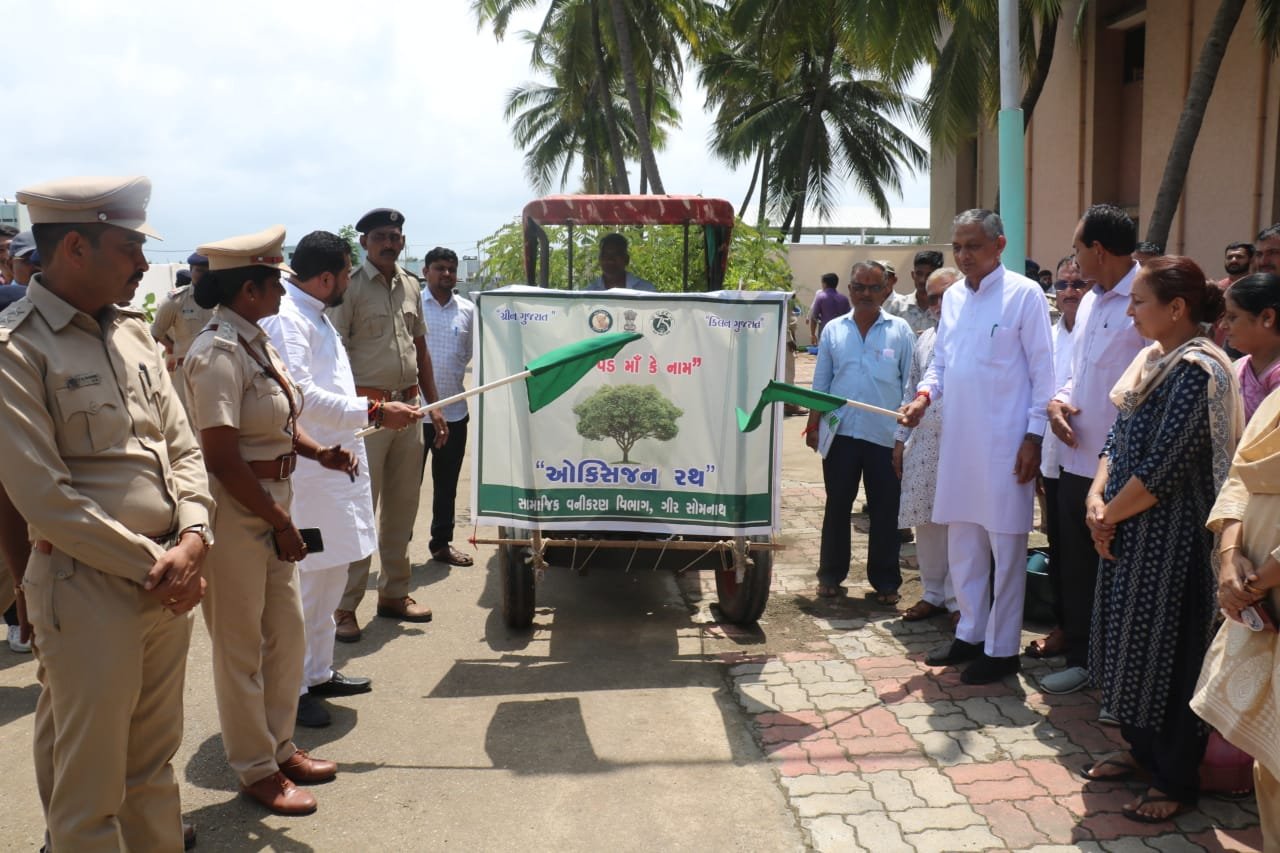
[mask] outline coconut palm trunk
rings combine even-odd
[[[791,236],[791,242],[796,243],[800,242],[803,226],[809,178],[819,131],[824,119],[823,112],[826,105],[826,98],[831,82],[831,71],[835,48],[834,43],[829,42],[823,58],[822,68],[815,81],[813,100],[809,110],[801,152],[801,156],[793,194],[793,202],[795,215]]]
[[[655,194],[666,194],[661,180],[652,145],[649,117],[645,109],[635,65],[635,58],[625,6],[625,0],[610,0],[610,5],[618,50],[618,56],[622,71],[629,104],[632,111],[641,161],[645,173]]]
[[[596,85],[599,90],[599,99],[604,115],[610,150],[613,192],[620,194],[630,194],[630,188],[622,142],[609,83],[609,76],[605,60],[606,56],[601,33],[601,23],[598,5],[593,2],[591,8],[593,47],[597,76]]]
[[[1205,114],[1228,43],[1244,7],[1244,0],[1221,0],[1202,49],[1196,69],[1190,81],[1186,99],[1181,113],[1148,225],[1145,240],[1166,246],[1173,218],[1183,191],[1190,162]]]

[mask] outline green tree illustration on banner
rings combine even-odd
[[[572,409],[578,418],[577,431],[581,436],[590,440],[613,439],[623,452],[622,463],[631,463],[630,452],[640,439],[651,438],[661,441],[670,441],[678,435],[679,427],[675,421],[685,413],[666,398],[652,385],[603,386]]]

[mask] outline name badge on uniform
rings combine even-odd
[[[67,381],[66,386],[67,390],[74,390],[79,388],[93,386],[101,384],[101,379],[99,374],[95,373],[85,373],[70,377]]]

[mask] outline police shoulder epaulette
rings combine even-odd
[[[12,303],[0,313],[0,343],[7,344],[13,331],[18,328],[34,309],[34,305],[29,299],[24,297]]]
[[[147,320],[147,316],[144,311],[128,306],[122,306],[117,309],[120,315],[127,318]]]
[[[167,294],[167,298],[174,299],[178,298],[185,292],[190,289],[190,285],[185,285],[174,288]]]
[[[239,336],[237,330],[230,323],[221,323],[214,330],[214,345],[230,350],[238,349],[239,343]]]

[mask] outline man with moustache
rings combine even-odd
[[[145,219],[151,184],[146,177],[64,179],[21,189],[16,198],[28,208],[44,270],[30,281],[27,296],[0,314],[0,394],[14,415],[0,435],[0,479],[34,539],[29,560],[17,580],[35,638],[42,685],[36,716],[37,783],[46,814],[50,849],[62,851],[178,850],[183,844],[178,788],[170,761],[182,738],[182,695],[193,608],[203,595],[202,562],[213,539],[208,524],[212,506],[203,459],[141,313],[115,307],[131,300],[148,266],[141,247],[152,232]]]
[[[897,526],[901,485],[892,461],[896,426],[892,418],[844,407],[822,464],[826,493],[818,573],[818,596],[830,598],[843,594],[842,583],[848,575],[851,549],[849,518],[860,483],[865,481],[871,525],[868,540],[867,574],[878,602],[889,607],[898,603],[901,580]],[[853,311],[830,322],[821,334],[813,382],[813,389],[892,410],[905,396],[916,336],[905,320],[881,310],[889,294],[884,267],[871,261],[853,265],[849,290]],[[808,447],[818,450],[820,413],[811,410],[805,434]]]
[[[338,334],[323,311],[342,305],[352,272],[348,243],[336,234],[318,230],[301,238],[289,261],[295,273],[286,282],[279,313],[259,321],[286,363],[290,376],[299,387],[305,401],[297,423],[322,446],[350,445],[359,460],[358,474],[348,482],[334,476],[313,460],[299,458],[295,472],[291,515],[299,528],[319,528],[323,537],[324,550],[297,562],[306,644],[302,685],[297,714],[298,725],[323,728],[332,721],[322,697],[357,695],[372,690],[369,678],[347,676],[333,668],[335,629],[334,615],[345,589],[350,564],[371,555],[376,545],[373,504],[363,440],[351,438],[354,432],[370,424],[371,401],[357,394],[350,364]],[[393,431],[413,424],[423,417],[416,408],[403,402],[385,402],[372,415]]]
[[[1034,482],[1039,469],[1047,403],[1053,392],[1052,342],[1046,299],[1038,284],[1004,267],[1000,257],[1006,244],[1001,218],[991,210],[979,209],[962,212],[953,222],[953,254],[965,281],[946,290],[933,361],[909,404],[902,409],[904,425],[915,427],[932,400],[945,398],[933,522],[948,525],[948,556],[961,617],[953,643],[930,652],[925,661],[935,667],[974,661],[960,677],[967,684],[991,683],[1018,671],[1028,535],[1033,522]]]
[[[1112,387],[1146,342],[1135,330],[1128,314],[1132,285],[1141,267],[1132,258],[1136,240],[1136,223],[1121,209],[1108,203],[1090,206],[1080,221],[1073,237],[1074,256],[1083,279],[1091,284],[1077,311],[1074,349],[1070,372],[1047,407],[1050,429],[1059,441],[1058,458],[1061,470],[1057,492],[1057,538],[1054,557],[1061,601],[1061,634],[1033,642],[1026,652],[1033,658],[1066,653],[1066,668],[1040,678],[1041,690],[1056,694],[1071,693],[1089,685],[1088,648],[1099,559],[1085,520],[1085,502],[1098,468],[1098,458],[1118,411],[1110,397]]]
[[[1280,221],[1260,231],[1255,241],[1256,253],[1254,259],[1255,271],[1276,274],[1280,274]]]
[[[415,406],[425,396],[427,404],[438,399],[431,358],[425,340],[427,334],[418,280],[400,267],[397,260],[404,247],[403,214],[392,208],[378,208],[363,215],[355,226],[368,257],[351,276],[349,288],[341,305],[326,309],[346,348],[358,393],[372,404],[401,402]],[[418,623],[431,621],[433,612],[409,596],[411,573],[408,551],[419,504],[421,471],[424,446],[419,429],[384,428],[365,438],[374,509],[377,514],[380,569],[377,616]],[[355,612],[364,595],[371,563],[371,556],[351,562],[346,587],[335,616],[337,640],[356,643],[362,635]],[[448,439],[448,426],[440,410],[433,410],[429,416],[436,430],[436,446],[441,448]]]
[[[455,293],[458,261],[456,253],[445,247],[434,247],[424,258],[426,289],[423,295],[423,309],[428,330],[427,341],[441,399],[462,394],[466,369],[471,358],[475,311],[475,304]],[[442,411],[448,425],[448,438],[442,446],[436,446],[434,423],[424,423],[424,444],[432,462],[432,516],[428,549],[433,559],[451,565],[465,567],[473,565],[473,558],[452,547],[456,493],[467,441],[469,417],[467,402],[463,400],[449,405]]]
[[[1224,271],[1228,274],[1218,282],[1219,287],[1225,291],[1236,281],[1250,274],[1256,249],[1252,243],[1244,242],[1233,242],[1226,247],[1224,253]]]

